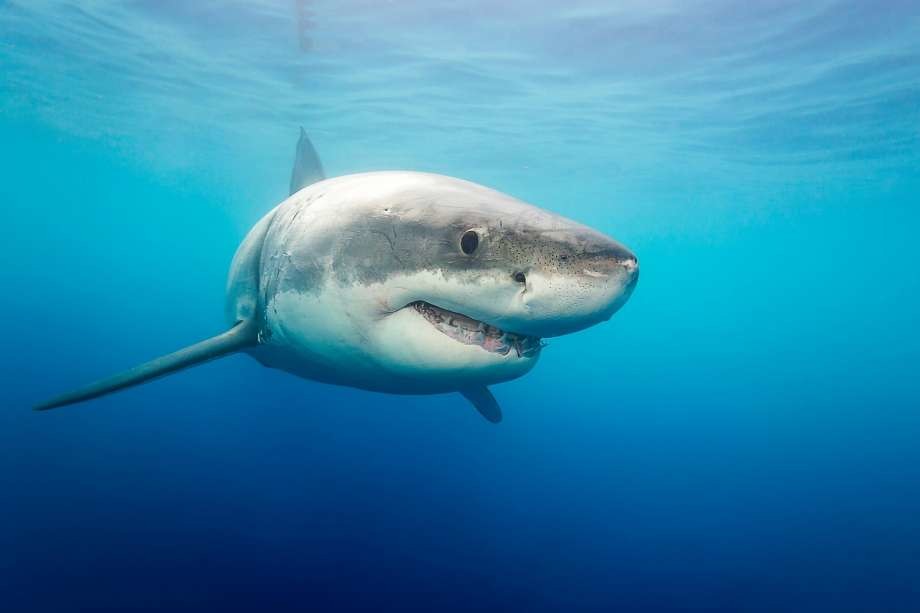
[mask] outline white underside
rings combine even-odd
[[[330,280],[320,292],[305,293],[290,291],[274,296],[267,308],[270,338],[262,353],[264,362],[306,377],[351,386],[400,393],[433,393],[456,390],[474,384],[489,384],[516,378],[528,372],[536,362],[537,356],[523,357],[512,351],[504,355],[488,351],[479,346],[465,344],[439,331],[413,308],[404,306],[416,299],[426,299],[435,288],[425,286],[436,282],[429,272],[382,284],[343,286]],[[456,301],[447,298],[445,308],[457,309]]]

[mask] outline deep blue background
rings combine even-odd
[[[116,46],[92,47],[91,28],[45,39],[53,12],[0,3],[3,30],[0,132],[0,288],[0,609],[7,611],[130,610],[534,610],[920,611],[920,419],[917,246],[920,91],[916,12],[892,2],[884,16],[843,2],[826,16],[779,3],[750,14],[726,3],[703,3],[684,16],[691,24],[716,23],[710,37],[667,17],[647,28],[628,21],[607,38],[610,20],[570,17],[568,56],[538,22],[523,20],[521,38],[455,48],[433,35],[446,17],[419,9],[392,38],[399,50],[444,52],[437,63],[390,74],[416,84],[419,100],[376,81],[372,34],[340,56],[323,33],[362,23],[318,2],[311,76],[326,87],[313,97],[306,82],[301,107],[282,94],[254,98],[230,43],[224,60],[241,74],[217,108],[184,60],[197,49],[180,45],[145,58],[170,82],[140,81]],[[644,268],[635,296],[608,324],[550,343],[534,373],[496,388],[506,421],[492,427],[457,396],[394,397],[320,385],[268,370],[240,355],[82,406],[41,414],[28,411],[32,402],[221,331],[226,266],[247,228],[284,195],[299,120],[308,124],[330,174],[395,166],[437,171],[477,180],[592,224],[634,248]],[[527,73],[518,82],[478,54],[497,49],[550,56],[572,75]],[[660,71],[646,82],[625,65],[594,66],[588,59],[626,36],[634,46],[637,66]],[[603,83],[644,93],[634,107],[594,108]],[[198,23],[177,5],[158,6],[142,33],[175,21]],[[209,32],[227,31],[245,48],[248,17],[228,12]],[[371,67],[360,87],[335,81],[357,57]],[[738,39],[763,41],[764,55],[725,55]],[[452,93],[471,93],[470,108],[458,115]],[[220,47],[218,35],[187,39]],[[97,59],[88,74],[74,57]],[[504,24],[500,11],[479,24]]]

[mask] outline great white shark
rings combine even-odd
[[[609,319],[627,301],[637,283],[639,268],[636,256],[619,242],[591,228],[483,186],[453,177],[410,171],[369,172],[326,179],[314,147],[302,128],[291,178],[291,195],[261,219],[249,232],[232,260],[227,286],[226,314],[228,331],[34,407],[41,411],[88,400],[236,352],[245,352],[267,367],[280,369],[311,380],[395,394],[431,394],[459,392],[490,422],[501,421],[501,409],[487,386],[521,377],[535,367],[545,338],[573,333]]]

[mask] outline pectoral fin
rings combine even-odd
[[[141,365],[127,371],[36,405],[33,409],[41,411],[84,401],[147,382],[152,380],[253,346],[257,343],[256,326],[253,321],[242,321],[224,333]]]
[[[485,386],[481,386],[463,389],[460,392],[467,400],[471,402],[478,412],[487,420],[492,423],[498,423],[502,421],[502,414],[501,409],[497,401],[489,389]]]

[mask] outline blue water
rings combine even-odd
[[[382,2],[322,0],[245,2],[0,0],[0,323],[0,611],[188,610],[611,611],[920,611],[920,365],[918,243],[920,220],[920,6],[915,2],[603,2]],[[231,256],[250,225],[284,196],[299,125],[306,125],[330,175],[391,167],[433,171],[481,182],[597,227],[632,247],[642,261],[642,277],[631,301],[609,323],[552,342],[530,376],[494,388],[506,415],[499,427],[486,423],[458,396],[396,397],[309,383],[236,356],[84,405],[40,414],[28,410],[34,402],[221,331],[224,281]]]

